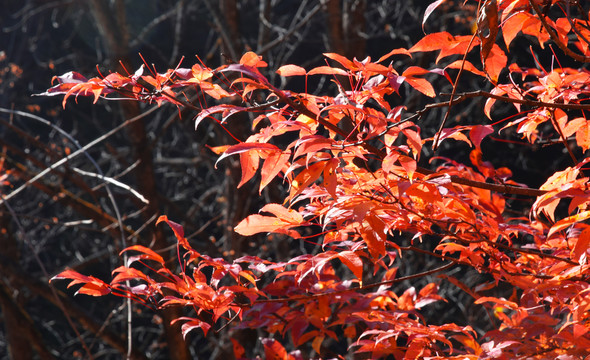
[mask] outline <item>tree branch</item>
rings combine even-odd
[[[578,61],[585,63],[590,62],[590,57],[578,54],[569,49],[566,45],[562,43],[557,35],[547,22],[542,12],[539,7],[534,0],[529,0],[529,4],[533,7],[544,28],[550,36],[551,38],[565,54]]]

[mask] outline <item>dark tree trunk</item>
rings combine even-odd
[[[144,123],[140,121],[131,123],[128,129],[128,134],[133,151],[134,160],[139,162],[134,172],[136,177],[138,189],[149,201],[147,208],[142,214],[144,221],[148,221],[160,213],[158,193],[154,172],[152,148],[148,139]],[[93,12],[99,29],[104,39],[107,50],[113,63],[120,61],[124,64],[128,64],[128,34],[126,30],[126,19],[123,1],[119,0],[115,2],[115,9],[110,9],[107,2],[100,0],[93,0]],[[180,308],[167,308],[161,310],[168,350],[169,358],[175,360],[186,360],[191,358],[188,348],[182,336],[179,323],[171,325],[172,321],[183,315]],[[148,227],[151,235],[143,244],[148,246],[153,237],[154,250],[163,249],[169,245],[162,228],[154,225]],[[121,102],[122,118],[127,119],[140,115],[141,111],[138,102]]]

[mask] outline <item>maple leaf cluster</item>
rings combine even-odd
[[[534,37],[541,46],[554,42],[567,57],[586,62],[590,59],[588,12],[575,19],[573,5],[564,1],[490,0],[478,2],[477,30],[471,35],[455,36],[447,32],[428,33],[410,49],[396,49],[375,61],[351,59],[332,53],[324,54],[329,64],[308,70],[295,65],[281,66],[276,73],[284,77],[328,76],[335,86],[333,96],[278,89],[260,72],[267,65],[258,54],[248,52],[236,63],[212,69],[202,64],[144,75],[144,66],[132,75],[114,74],[88,79],[75,72],[56,77],[58,83],[44,94],[71,96],[135,100],[195,107],[183,100],[183,90],[191,87],[217,100],[229,96],[242,102],[223,103],[199,109],[195,126],[210,118],[223,125],[239,112],[252,114],[254,134],[236,144],[214,148],[221,160],[238,155],[242,170],[240,187],[259,174],[259,192],[277,178],[289,187],[282,204],[271,203],[239,223],[234,230],[244,236],[273,232],[296,239],[312,232],[321,239],[321,251],[280,262],[248,256],[229,261],[196,252],[185,238],[182,227],[164,216],[158,220],[169,224],[177,239],[181,272],[170,271],[161,255],[137,244],[123,251],[140,253],[115,270],[110,283],[66,269],[53,279],[71,279],[70,285],[84,284],[77,292],[96,296],[110,293],[161,307],[180,305],[195,310],[196,316],[180,318],[183,334],[198,328],[206,334],[221,323],[237,323],[239,327],[262,328],[289,341],[295,350],[307,343],[320,355],[326,340],[346,337],[354,352],[399,358],[572,358],[589,354],[590,345],[590,293],[588,251],[590,240],[590,189],[585,175],[590,157],[576,158],[590,149],[590,122],[586,116],[590,77],[589,70],[559,67],[527,69],[508,62],[507,50],[519,33]],[[524,187],[511,180],[512,171],[483,160],[482,141],[489,135],[513,126],[525,142],[541,142],[540,128],[560,139],[572,158],[573,165],[557,171],[538,189]],[[439,282],[395,293],[392,285],[444,271],[460,264],[490,275],[493,280],[471,288],[450,276],[439,276],[467,292],[501,325],[480,336],[469,326],[427,324],[419,313],[424,306],[444,299],[438,294]],[[447,106],[478,97],[488,97],[482,114],[493,120],[492,109],[501,102],[513,104],[519,115],[486,125],[469,123],[447,128],[444,121],[434,137],[424,137],[419,121],[425,110],[411,114],[404,106],[391,107],[389,100],[404,84],[430,98],[438,95],[429,79],[433,75],[444,76],[454,88],[449,101],[432,105]],[[447,159],[432,170],[418,166],[426,143],[435,149],[450,138],[471,145],[470,165]],[[442,266],[404,277],[396,275],[405,253],[415,251],[439,259]],[[435,68],[413,66],[395,70],[391,58],[438,51]],[[490,92],[457,93],[458,76],[467,71],[490,83]],[[508,215],[506,195],[528,196],[532,203],[528,217]],[[288,353],[285,344],[273,339],[262,340],[267,357],[300,358],[299,351]],[[500,284],[509,284],[515,291],[509,299],[484,295]],[[421,247],[423,237],[438,241],[433,251]],[[437,0],[426,10],[425,21],[444,0]],[[466,59],[471,52],[478,52],[481,64],[474,64]],[[234,342],[235,356],[244,357],[244,347]],[[401,237],[412,237],[411,246],[402,245]],[[550,18],[547,10],[561,11],[561,16]],[[566,213],[555,213],[559,205],[567,207]],[[460,70],[454,80],[448,70]],[[497,42],[500,29],[505,44]]]

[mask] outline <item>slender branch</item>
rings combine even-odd
[[[408,280],[422,277],[443,271],[455,265],[456,265],[453,261],[442,266],[426,271],[394,279],[360,286],[346,289],[307,295],[278,299],[255,300],[254,304],[262,303],[268,303],[287,302],[313,299],[325,296],[331,296],[348,292],[358,291],[386,285],[391,285]],[[251,307],[253,304],[237,304],[235,305]]]
[[[76,172],[82,175],[97,178],[106,182],[114,185],[128,191],[144,203],[147,204],[150,202],[138,192],[129,186],[113,178],[109,177],[103,175],[85,171],[77,168],[71,168]]]
[[[318,4],[311,10],[307,14],[300,22],[274,40],[268,43],[264,46],[258,49],[257,53],[261,54],[266,52],[284,41],[292,35],[298,30],[309,22],[314,15],[324,6],[325,0],[320,0],[320,3]]]
[[[81,154],[86,153],[91,148],[110,137],[134,122],[143,118],[159,108],[155,106],[143,113],[127,120],[118,126],[109,131],[103,135],[56,162],[51,165],[27,181],[22,185],[0,199],[0,205],[14,197],[23,191],[32,184],[42,178],[55,169],[66,163]],[[24,112],[0,108],[0,112],[9,113],[13,113],[24,116],[35,116]]]
[[[578,161],[577,159],[573,153],[565,136],[555,116],[555,111],[551,110],[551,121],[554,127],[557,131],[560,136],[562,143],[567,150],[572,160],[574,165],[578,165]]]
[[[20,232],[22,240],[30,249],[37,264],[40,268],[46,279],[50,278],[48,273],[43,263],[40,258],[36,248],[31,244],[24,228],[13,209],[6,201],[4,205],[8,210],[12,216],[13,220]],[[76,335],[86,353],[90,359],[94,359],[90,350],[76,326],[74,324],[71,317],[59,296],[56,289],[54,287],[50,287],[52,298],[63,313],[68,323]],[[0,197],[2,197],[1,193]]]
[[[471,46],[477,34],[476,31],[471,38],[463,57],[460,68],[454,83],[453,86],[449,102],[448,103],[448,107],[444,117],[437,131],[432,147],[433,151],[437,150],[439,141],[441,134],[448,119],[453,105],[454,105],[454,101],[455,95],[460,78],[463,72],[466,59],[467,55],[471,48]]]
[[[455,175],[451,175],[451,182],[457,184],[469,186],[482,189],[494,191],[499,193],[517,195],[530,196],[537,197],[542,195],[546,193],[546,191],[537,189],[523,187],[519,187],[511,185],[501,184],[494,184],[477,181],[464,178]],[[416,172],[421,174],[426,175],[434,174],[434,171],[421,167],[417,167]]]
[[[235,49],[231,40],[231,36],[227,30],[227,26],[225,25],[221,16],[215,8],[211,2],[211,0],[203,0],[208,10],[212,15],[212,17],[218,31],[226,45],[232,59],[238,59],[238,55]]]
[[[134,48],[138,46],[144,42],[145,37],[161,23],[174,16],[175,11],[177,14],[182,8],[182,3],[180,2],[175,6],[171,8],[171,9],[155,18],[142,29],[140,33],[136,36],[137,37],[130,42],[129,47]],[[178,22],[175,26],[179,26]]]
[[[520,99],[512,98],[495,94],[486,91],[480,90],[471,92],[467,92],[456,94],[458,99],[455,99],[455,103],[467,100],[468,98],[481,97],[486,97],[501,101],[525,105],[533,107],[538,107],[557,108],[565,110],[590,110],[590,104],[559,103],[555,103],[547,102],[525,99]],[[448,95],[450,94],[443,93],[440,95]]]
[[[555,32],[546,21],[545,17],[539,7],[534,0],[529,0],[529,4],[533,7],[544,28],[547,32],[551,38],[565,54],[578,61],[585,63],[590,62],[590,57],[576,53],[571,50],[564,44],[559,40],[559,38]]]
[[[42,297],[55,306],[65,311],[65,316],[72,317],[85,329],[94,334],[114,349],[123,354],[127,351],[126,340],[122,338],[119,334],[114,332],[109,328],[105,329],[92,317],[74,301],[63,293],[52,286],[32,276],[21,268],[11,260],[4,257],[0,257],[0,271],[3,275],[8,276],[17,283],[27,288],[33,293]],[[137,349],[133,349],[132,359],[144,360],[148,358]]]

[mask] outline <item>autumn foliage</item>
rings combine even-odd
[[[177,239],[179,269],[151,249],[136,244],[124,250],[129,260],[114,270],[110,283],[66,269],[52,279],[70,279],[70,286],[82,284],[77,293],[98,296],[113,294],[153,307],[184,306],[188,315],[179,319],[184,335],[197,328],[206,335],[225,327],[264,329],[270,337],[261,340],[267,358],[295,359],[309,356],[330,357],[353,352],[376,358],[391,355],[397,359],[432,358],[579,359],[590,353],[590,293],[588,253],[590,242],[590,190],[587,177],[590,145],[590,122],[587,118],[590,72],[584,68],[562,67],[559,62],[565,59],[586,63],[590,61],[590,20],[575,1],[489,0],[478,2],[473,34],[428,33],[410,49],[397,48],[377,59],[349,59],[334,53],[325,53],[326,65],[308,69],[289,63],[275,70],[281,77],[301,77],[306,85],[302,92],[274,86],[260,70],[268,66],[262,57],[249,51],[236,62],[213,69],[200,62],[189,68],[179,67],[160,73],[148,64],[132,73],[112,73],[88,79],[75,71],[58,77],[45,95],[63,95],[64,101],[81,96],[173,105],[198,110],[194,126],[213,120],[224,126],[239,113],[251,114],[253,134],[243,141],[213,148],[221,161],[230,156],[239,157],[242,171],[240,186],[256,178],[260,192],[273,181],[287,185],[282,203],[269,203],[236,225],[235,231],[244,236],[270,233],[320,244],[316,251],[280,262],[246,255],[233,260],[211,257],[193,250],[180,225],[162,215],[157,222],[169,225]],[[529,144],[539,144],[553,138],[570,154],[572,164],[564,164],[537,189],[511,181],[512,170],[487,161],[482,141],[510,128]],[[430,303],[448,301],[438,294],[440,282],[449,282],[466,292],[487,311],[493,330],[480,335],[468,324],[427,324],[420,312]],[[522,36],[558,53],[549,63],[528,68],[510,61],[510,43]],[[391,106],[403,86],[429,97],[442,96],[447,99],[411,113],[404,105]],[[434,156],[432,151],[449,141],[460,141],[471,147],[468,164]],[[417,252],[435,260],[438,266],[400,277],[397,271],[404,266],[404,255]],[[485,98],[485,107],[461,124],[451,123],[449,114],[457,104]],[[429,109],[447,107],[448,111],[434,137],[425,137],[419,120]],[[435,64],[394,68],[393,58],[435,52]],[[483,282],[467,286],[447,270],[464,266],[490,276]],[[318,94],[306,86],[309,78],[326,75],[332,83],[331,92]],[[459,89],[460,78],[468,73],[490,89]],[[443,95],[432,86],[432,77],[445,77],[453,91]],[[202,93],[207,102],[190,103],[183,94],[188,87]],[[411,284],[423,278],[433,279],[426,285],[393,292],[393,284]],[[494,109],[513,106],[516,115],[496,119]],[[528,212],[514,215],[509,202],[516,197]],[[445,0],[434,1],[423,16],[425,23]],[[242,344],[233,342],[236,359],[248,356]],[[498,296],[497,288],[511,289],[506,298]],[[344,343],[346,347],[329,348],[334,343]]]

